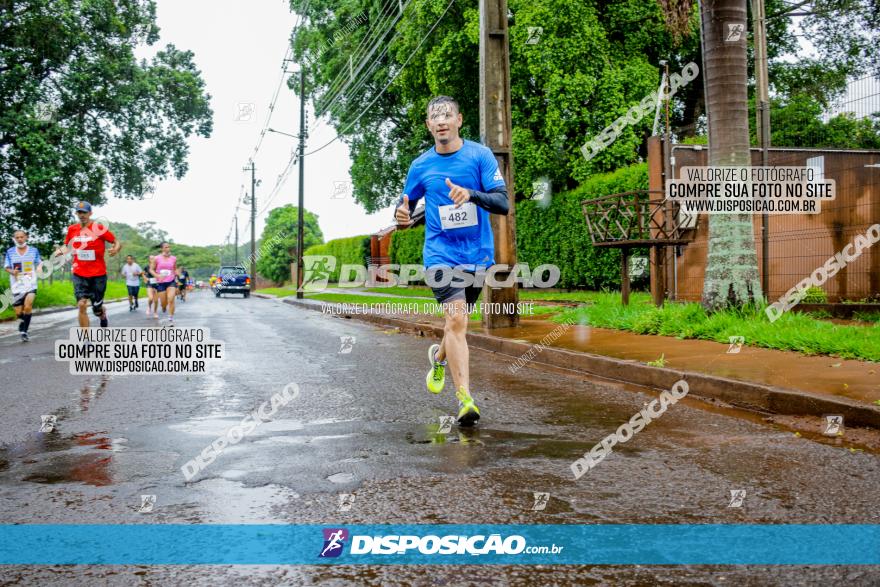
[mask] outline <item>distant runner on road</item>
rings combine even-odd
[[[187,285],[189,277],[188,273],[184,267],[177,267],[177,285],[180,297],[184,303],[186,301],[187,291]]]
[[[149,318],[152,316],[158,318],[158,294],[156,290],[157,278],[153,273],[151,266],[154,258],[151,254],[148,258],[147,266],[144,268],[143,275],[145,281],[147,292],[147,308],[146,317]]]
[[[128,296],[130,307],[130,311],[135,311],[139,306],[138,300],[140,284],[140,279],[143,274],[142,268],[135,262],[132,255],[126,256],[126,262],[123,266],[120,272],[125,278],[125,281],[128,292]]]
[[[462,139],[459,134],[463,119],[457,101],[449,96],[437,96],[428,103],[426,124],[435,141],[435,146],[418,157],[409,168],[403,193],[394,216],[400,229],[412,225],[411,215],[419,199],[425,197],[425,239],[423,252],[427,283],[431,286],[436,299],[444,309],[445,323],[443,340],[429,348],[429,363],[431,368],[426,377],[427,388],[433,393],[441,393],[445,385],[445,371],[448,359],[459,402],[458,423],[463,426],[473,425],[480,417],[480,412],[469,390],[469,351],[466,339],[468,317],[481,292],[480,285],[466,285],[460,280],[451,278],[453,268],[464,271],[472,276],[494,264],[494,243],[489,214],[507,215],[509,206],[507,189],[496,160],[490,149],[475,142]]]
[[[112,257],[117,255],[122,245],[107,227],[91,221],[92,207],[88,202],[80,201],[74,209],[79,222],[68,227],[64,245],[55,251],[55,255],[67,254],[72,248],[73,252],[72,267],[74,292],[79,311],[78,320],[80,327],[85,328],[89,327],[90,323],[86,308],[91,303],[93,313],[100,318],[100,327],[108,327],[107,311],[103,304],[107,281],[106,263],[104,258],[106,243],[112,243],[108,254]]]
[[[176,257],[171,254],[171,248],[168,242],[161,243],[161,254],[151,259],[151,271],[157,278],[156,289],[159,301],[162,307],[163,313],[167,311],[169,316],[169,323],[173,324],[175,308],[176,286]]]
[[[7,250],[4,259],[4,268],[10,275],[10,289],[13,296],[12,304],[16,317],[20,320],[18,328],[22,342],[27,342],[29,338],[28,331],[31,319],[33,303],[37,292],[37,271],[41,270],[42,262],[39,251],[34,247],[30,247],[27,243],[28,233],[23,230],[16,230],[13,236],[14,245]]]

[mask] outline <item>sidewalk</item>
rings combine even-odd
[[[869,404],[880,399],[880,364],[825,356],[809,356],[794,352],[746,346],[742,346],[739,352],[729,353],[729,345],[703,340],[683,340],[672,337],[634,334],[630,332],[574,325],[561,335],[551,346],[645,363],[656,360],[663,354],[666,368],[700,372],[716,376],[844,397]],[[519,327],[487,331],[480,325],[473,325],[472,330],[510,339],[536,343],[561,325],[543,320],[527,320]]]
[[[510,359],[512,374],[517,369],[513,363],[553,331],[555,340],[533,355],[531,362],[540,366],[572,370],[658,389],[667,388],[682,377],[692,382],[691,393],[739,407],[768,413],[817,416],[840,412],[850,423],[880,428],[880,407],[872,403],[880,398],[880,364],[822,356],[807,356],[793,352],[744,346],[736,352],[727,345],[709,341],[686,340],[575,325],[566,326],[538,318],[526,318],[518,328],[487,330],[479,323],[469,325],[469,343],[476,347],[506,355]],[[442,335],[442,319],[434,316],[405,314],[391,315],[342,312],[342,305],[306,299],[283,298],[283,302],[316,310],[333,308],[335,315],[395,326],[422,336],[438,337]],[[648,366],[646,362],[657,360],[662,354],[665,360],[663,368]]]

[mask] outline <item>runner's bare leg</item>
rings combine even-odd
[[[436,358],[441,361],[447,359],[452,375],[456,390],[462,387],[469,392],[469,351],[466,339],[468,316],[466,303],[463,299],[446,302],[444,309],[445,317],[444,335]]]
[[[90,325],[89,318],[87,312],[87,310],[90,304],[90,300],[86,298],[82,299],[77,301],[78,310],[78,323],[81,328],[88,328]]]

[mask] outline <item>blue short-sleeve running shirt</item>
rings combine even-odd
[[[496,160],[490,149],[471,140],[464,140],[462,147],[454,153],[440,155],[433,147],[417,158],[411,165],[407,175],[404,193],[412,203],[425,196],[425,215],[426,227],[423,260],[425,267],[443,265],[452,267],[461,266],[470,269],[487,267],[494,264],[494,242],[489,213],[484,209],[476,206],[477,221],[475,225],[444,229],[440,217],[440,206],[455,205],[448,195],[450,188],[445,184],[448,177],[453,184],[469,189],[485,192],[505,185]]]

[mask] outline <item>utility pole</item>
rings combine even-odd
[[[483,144],[493,151],[509,193],[509,212],[507,216],[491,215],[491,223],[494,235],[496,264],[507,264],[512,271],[516,264],[514,175],[512,163],[511,138],[512,134],[507,0],[479,0],[479,22],[480,32],[479,55],[480,95],[480,137]],[[517,326],[520,317],[516,311],[518,296],[517,283],[509,287],[495,289],[484,285],[484,298],[487,308],[483,313],[483,325],[490,329]],[[513,271],[502,272],[498,271],[495,278],[500,281],[508,279]],[[493,311],[500,306],[501,312]]]
[[[239,243],[238,224],[237,213],[234,217],[235,231],[234,252],[235,266],[239,266],[239,252],[238,247]]]
[[[302,290],[303,280],[303,254],[304,232],[304,159],[306,124],[305,123],[305,93],[304,66],[300,63],[300,87],[299,91],[300,111],[300,124],[298,153],[299,175],[298,216],[297,247],[297,259],[296,268],[297,276],[296,299],[303,299],[304,294]]]
[[[251,171],[251,195],[250,199],[251,211],[251,244],[250,267],[250,275],[251,281],[250,288],[252,292],[256,289],[256,238],[255,234],[256,212],[256,202],[255,189],[256,185],[255,170],[255,163],[251,160],[248,167],[243,168]]]
[[[765,0],[751,0],[753,20],[754,49],[755,53],[756,101],[756,128],[762,151],[762,166],[767,167],[769,163],[770,131],[769,86],[766,28]],[[762,216],[761,231],[762,267],[761,278],[761,286],[765,297],[769,297],[769,215],[765,213]]]
[[[676,247],[664,247],[659,250],[664,257],[663,265],[664,287],[666,291],[666,295],[662,297],[661,302],[668,297],[671,301],[676,299],[675,287]],[[672,152],[670,120],[670,99],[671,85],[664,88],[665,112],[664,139],[664,185],[672,180],[671,163]],[[672,202],[667,200],[664,205],[664,221],[667,234],[671,234],[674,223],[674,208]],[[670,77],[668,60],[663,61],[665,79],[668,85]]]

